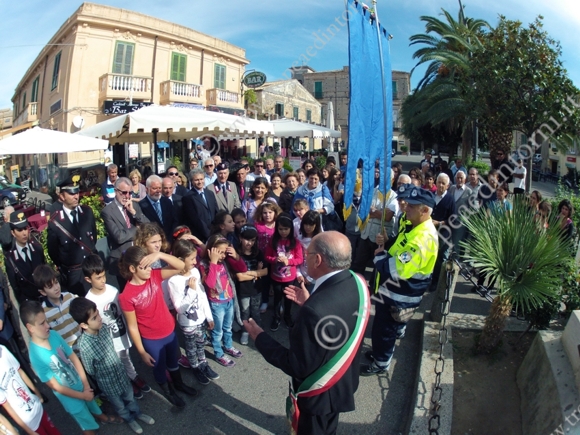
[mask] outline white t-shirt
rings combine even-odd
[[[198,326],[204,323],[206,320],[213,321],[210,307],[206,293],[201,284],[201,277],[198,268],[192,268],[190,276],[175,275],[168,280],[168,285],[170,297],[174,307],[178,314],[177,319],[182,330],[186,333],[190,333]],[[190,288],[187,283],[191,277],[197,278],[197,284],[195,288]]]
[[[130,348],[132,344],[128,333],[128,329],[119,303],[119,294],[116,288],[106,283],[104,292],[99,295],[94,294],[92,290],[87,293],[86,298],[92,301],[96,304],[104,324],[108,326],[112,334],[115,351],[119,352]]]
[[[525,189],[525,181],[527,169],[523,166],[521,167],[517,166],[514,170],[514,174],[523,174],[523,178],[519,178],[513,177],[514,187],[515,188]]]
[[[20,365],[13,355],[4,346],[0,345],[0,406],[7,401],[20,418],[28,427],[34,431],[38,430],[43,414],[43,408],[39,398],[30,391],[18,372]]]

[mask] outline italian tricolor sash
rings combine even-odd
[[[293,435],[297,432],[299,413],[297,399],[299,396],[306,397],[310,397],[318,395],[328,390],[343,376],[350,366],[363,339],[370,313],[370,296],[365,281],[358,275],[350,271],[356,282],[359,295],[359,306],[358,310],[355,314],[357,318],[356,325],[349,338],[337,353],[326,363],[305,379],[300,386],[297,392],[294,392],[291,384],[286,408],[287,414]]]

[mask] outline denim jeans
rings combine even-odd
[[[123,393],[119,396],[113,396],[107,395],[107,399],[121,418],[128,422],[134,421],[137,416],[141,414],[141,412],[136,400],[133,395],[133,388],[129,382]]]
[[[240,312],[241,320],[248,320],[251,318],[259,325],[261,325],[260,305],[261,303],[261,294],[259,293],[253,296],[241,297],[238,295],[239,304],[240,306]]]
[[[221,358],[224,354],[222,347],[222,338],[223,340],[223,345],[228,349],[233,347],[232,336],[232,327],[234,312],[233,299],[222,303],[210,302],[210,306],[214,322],[214,327],[211,331],[211,339],[214,350],[214,354],[216,358]]]

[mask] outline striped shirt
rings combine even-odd
[[[52,329],[56,331],[75,352],[78,351],[77,345],[77,341],[81,333],[79,325],[72,317],[69,313],[69,307],[71,302],[76,296],[67,292],[62,292],[60,298],[61,302],[60,305],[54,305],[45,297],[42,298],[42,305],[48,321]]]

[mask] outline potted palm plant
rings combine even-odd
[[[496,282],[497,294],[492,304],[476,349],[480,353],[489,353],[500,343],[506,322],[513,308],[517,308],[518,312],[526,313],[540,307],[546,302],[558,297],[564,272],[571,258],[569,243],[561,236],[561,226],[555,215],[545,222],[535,219],[525,199],[518,196],[514,201],[512,212],[490,212],[483,208],[478,212],[462,219],[471,234],[471,238],[460,243],[466,248],[465,259]]]

